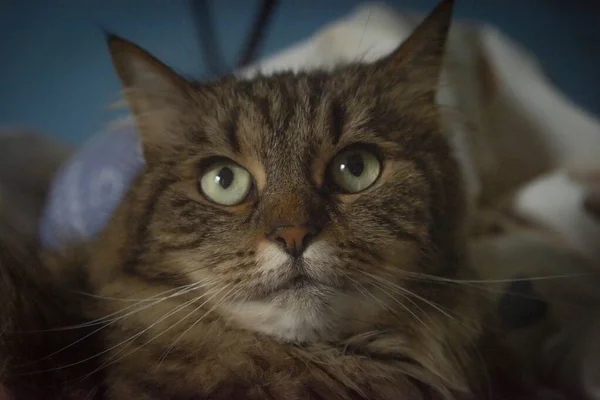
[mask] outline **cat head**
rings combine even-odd
[[[214,298],[209,302],[241,326],[289,340],[308,340],[331,337],[355,330],[363,323],[371,324],[382,314],[399,308],[402,288],[409,288],[414,273],[451,274],[461,261],[463,190],[459,170],[440,126],[435,98],[451,16],[452,1],[444,1],[395,52],[373,64],[352,64],[330,72],[284,73],[248,80],[226,77],[211,83],[191,83],[135,45],[117,37],[108,38],[113,61],[138,124],[147,166],[126,202],[137,211],[128,269],[148,281],[198,283]]]

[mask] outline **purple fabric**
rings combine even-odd
[[[141,149],[137,133],[133,127],[107,132],[101,132],[80,148],[68,162],[58,172],[53,183],[40,224],[40,236],[43,246],[56,247],[68,240],[87,239],[95,237],[105,225],[114,210],[122,199],[132,181],[144,165]]]

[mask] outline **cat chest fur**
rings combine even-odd
[[[114,351],[118,361],[112,365],[107,383],[108,392],[116,398],[173,399],[233,399],[237,398],[258,399],[408,399],[412,400],[458,398],[470,392],[465,385],[466,366],[461,365],[458,357],[442,345],[430,343],[408,343],[404,335],[382,333],[353,339],[342,348],[324,344],[285,344],[261,335],[256,335],[230,328],[223,322],[208,320],[187,343],[179,343],[171,348],[176,332],[148,343],[153,336],[151,332],[133,341],[132,346],[144,346],[127,355],[122,352]],[[426,347],[436,355],[439,377],[425,366],[410,358],[410,353],[422,351]],[[114,335],[115,341],[123,337],[123,331]],[[211,331],[208,335],[200,334]]]

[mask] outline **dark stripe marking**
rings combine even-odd
[[[337,145],[339,142],[344,130],[345,121],[346,117],[346,110],[345,106],[338,101],[338,99],[334,98],[331,100],[330,115],[330,121],[329,132],[331,136],[332,142],[333,145]]]

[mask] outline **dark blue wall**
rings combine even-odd
[[[113,31],[140,44],[184,73],[200,77],[206,73],[186,1],[156,0],[0,0],[0,125],[10,124],[38,128],[61,139],[78,144],[102,127],[112,114],[106,106],[118,97],[119,86],[110,64],[100,27]],[[533,51],[541,60],[550,75],[575,102],[600,115],[600,0],[457,0],[457,17],[490,21]],[[343,15],[361,2],[351,0],[281,0],[266,40],[263,54],[268,54],[306,37],[327,22]],[[248,0],[211,0],[211,4],[221,47],[231,65],[238,54],[259,2]],[[396,0],[389,3],[413,11],[427,11],[435,5],[436,0]]]

